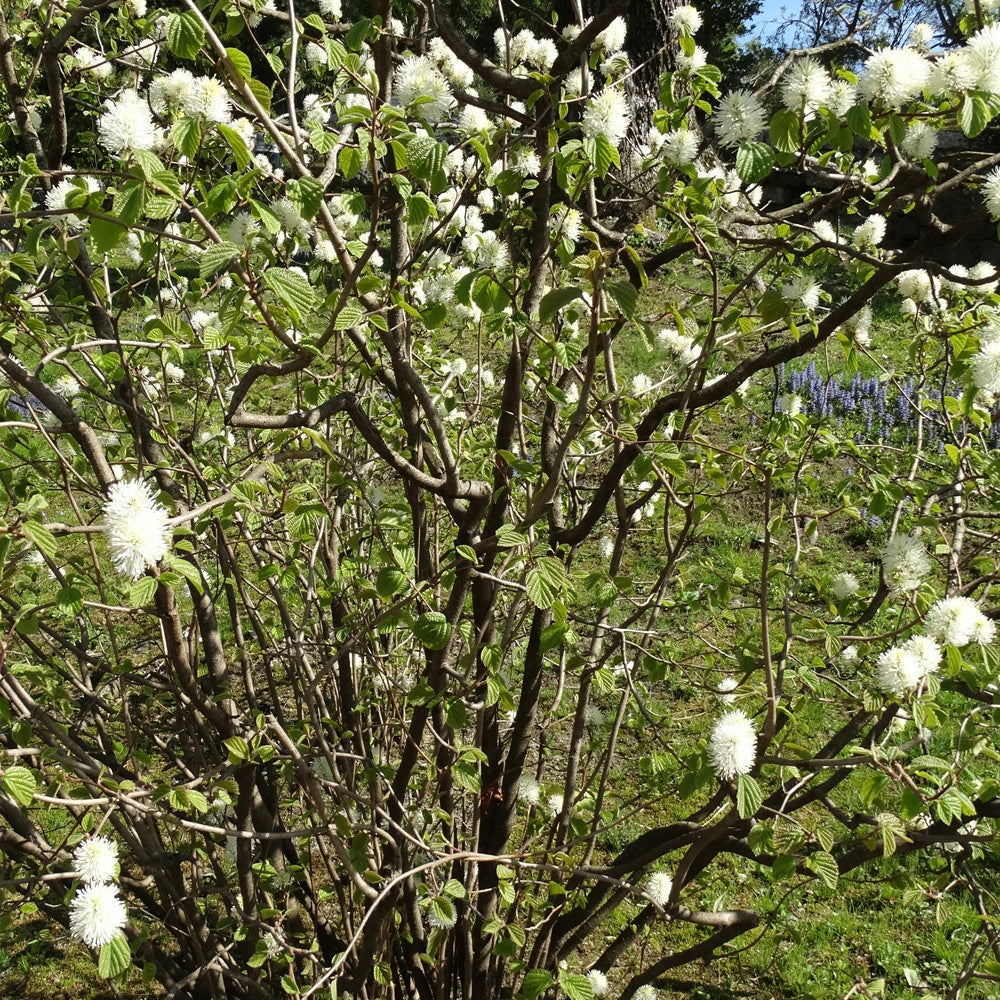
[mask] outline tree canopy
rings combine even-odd
[[[708,13],[685,5],[666,11],[671,59],[649,127],[634,135],[626,0],[554,25],[510,25],[476,44],[439,3],[342,9],[339,0],[147,4],[147,0],[15,0],[0,9],[0,76],[9,109],[0,210],[0,490],[0,857],[0,915],[11,938],[36,915],[125,990],[191,997],[660,998],[716,975],[731,996],[757,987],[743,960],[755,942],[792,939],[821,901],[833,906],[877,880],[893,903],[957,926],[963,957],[933,989],[965,1000],[993,995],[998,784],[996,599],[1000,318],[994,225],[1000,218],[1000,167],[988,126],[1000,110],[1000,27],[981,6],[962,16],[963,45],[945,54],[898,44],[832,76],[815,52],[788,59],[760,93],[727,89],[699,43]],[[856,969],[849,996],[908,995],[911,968]],[[641,205],[641,224],[624,226],[607,207]],[[791,175],[797,193],[778,202],[777,182]]]

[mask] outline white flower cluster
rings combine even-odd
[[[670,16],[670,21],[673,26],[681,35],[692,36],[699,30],[702,24],[702,18],[700,12],[692,5],[680,5],[675,8]]]
[[[117,848],[110,839],[97,835],[81,842],[74,852],[74,863],[84,884],[79,888],[70,904],[70,931],[73,936],[90,947],[97,948],[107,944],[119,935],[127,922],[126,906],[119,896],[117,887],[113,884],[118,874]]]
[[[586,138],[594,138],[598,135],[602,135],[615,147],[619,146],[627,131],[631,117],[627,101],[623,92],[615,87],[606,87],[589,100],[583,115],[582,130]]]
[[[897,698],[902,698],[918,689],[929,673],[936,672],[942,657],[941,648],[934,640],[924,636],[915,635],[903,643],[884,651],[877,659],[875,680],[878,687],[885,693]]]
[[[498,55],[502,63],[515,71],[527,69],[544,72],[550,69],[558,55],[558,48],[551,39],[536,37],[531,31],[524,29],[510,36],[500,27],[494,34],[494,41]]]
[[[659,871],[649,875],[644,887],[644,895],[654,904],[661,907],[665,906],[669,900],[673,885],[672,879],[667,873]]]
[[[433,124],[440,122],[455,106],[456,102],[452,94],[448,80],[429,55],[406,58],[394,72],[393,91],[401,105],[411,109],[426,122]]]
[[[929,634],[942,642],[958,647],[970,644],[986,645],[994,641],[996,630],[995,623],[984,615],[977,603],[968,597],[956,596],[937,601],[929,610],[924,620],[924,627]]]
[[[753,93],[743,90],[739,90],[730,93],[721,99],[713,116],[719,141],[724,146],[737,146],[744,142],[754,139],[764,129],[767,118],[765,110],[758,98]]]
[[[931,569],[930,560],[920,540],[914,535],[895,534],[887,543],[882,554],[883,576],[892,596],[897,596],[917,590]]]
[[[171,535],[167,511],[156,499],[150,486],[141,480],[119,481],[110,487],[103,509],[103,529],[116,570],[129,579],[136,580],[150,567],[160,561],[168,551]]]
[[[719,778],[723,780],[749,773],[753,767],[756,757],[757,734],[750,719],[741,710],[732,710],[721,716],[716,722],[712,730],[708,745],[708,757],[711,765]]]
[[[1000,324],[995,316],[980,336],[980,348],[971,361],[972,379],[977,388],[987,393],[995,395],[1000,394]]]
[[[105,104],[105,109],[98,120],[98,142],[107,152],[120,155],[135,151],[151,150],[165,143],[165,134],[155,123],[148,102],[134,89],[125,89],[117,98],[108,100]]]
[[[178,110],[191,117],[200,118],[209,123],[228,124],[232,121],[232,112],[230,99],[223,85],[216,78],[196,76],[186,69],[178,68],[167,75],[155,78],[149,87],[149,105],[156,114],[164,115],[173,110]]]

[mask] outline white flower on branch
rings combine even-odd
[[[164,557],[169,547],[171,534],[167,511],[156,499],[150,486],[141,480],[126,480],[111,485],[103,510],[103,530],[108,542],[111,557],[117,571],[128,578],[135,580]]]
[[[150,150],[163,142],[163,132],[154,124],[149,104],[135,89],[127,89],[116,98],[106,102],[104,113],[98,118],[98,141],[103,148],[113,154],[123,154],[137,150]]]
[[[118,873],[118,855],[117,846],[108,837],[94,836],[80,842],[74,852],[74,862],[79,875],[85,883],[101,885],[115,880]]]
[[[586,978],[590,981],[592,993],[595,998],[599,998],[603,997],[607,994],[609,987],[607,977],[601,970],[593,969],[586,973]]]
[[[887,107],[896,108],[906,101],[919,95],[929,80],[931,69],[931,63],[917,51],[907,48],[880,48],[869,58],[859,79],[858,90],[862,97]]]
[[[120,898],[116,887],[109,884],[92,884],[81,888],[70,903],[70,931],[73,936],[90,947],[98,948],[112,941],[122,930],[127,922],[127,911],[124,903]]]
[[[691,55],[681,52],[677,53],[676,58],[676,66],[678,74],[683,75],[692,75],[704,67],[707,63],[707,52],[700,46],[696,45],[694,50]]]
[[[756,732],[750,719],[741,710],[732,710],[719,718],[713,727],[708,746],[708,759],[718,777],[723,780],[749,773],[753,767],[756,757]]]
[[[615,87],[607,87],[589,101],[583,115],[582,128],[584,135],[589,138],[595,138],[602,134],[616,148],[624,137],[630,123],[630,113],[627,100],[623,92]]]
[[[693,6],[684,4],[675,8],[669,19],[674,27],[680,34],[690,36],[695,34],[700,28],[702,24],[702,18],[700,12]]]
[[[995,624],[983,614],[978,604],[972,599],[962,596],[955,596],[937,601],[929,610],[924,621],[924,626],[928,633],[941,641],[954,646],[964,646],[974,641],[983,644],[991,642],[995,632]]]
[[[644,895],[653,903],[658,906],[665,906],[669,900],[673,885],[671,877],[666,872],[652,872],[644,885]]]
[[[730,93],[721,99],[713,117],[720,143],[724,146],[737,146],[744,142],[754,139],[764,128],[766,121],[766,113],[761,103],[754,94],[743,90]]]
[[[433,124],[442,120],[456,104],[447,79],[428,56],[419,56],[405,60],[396,70],[393,83],[394,93],[404,107],[413,107],[414,112],[426,121]]]
[[[818,109],[827,103],[832,88],[832,81],[825,67],[813,57],[806,57],[796,61],[786,75],[781,88],[782,101],[786,109],[806,117],[812,117]]]
[[[898,596],[918,589],[923,579],[931,570],[930,560],[920,540],[913,535],[896,534],[887,542],[882,555],[883,575],[891,594]]]

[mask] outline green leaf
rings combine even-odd
[[[379,571],[376,578],[376,592],[384,599],[388,599],[402,592],[407,589],[409,582],[406,576],[394,566],[383,566]]]
[[[113,214],[123,226],[132,226],[142,216],[147,195],[147,187],[143,181],[133,181],[125,184],[115,195],[113,205]]]
[[[189,12],[171,14],[168,18],[166,28],[166,41],[171,52],[178,57],[184,59],[192,59],[197,56],[205,39],[205,30],[201,20],[197,15]]]
[[[271,106],[271,91],[264,83],[256,79],[247,80],[246,86],[260,104],[265,113],[270,114]]]
[[[197,567],[188,561],[173,554],[168,554],[165,561],[170,568],[181,575],[199,594],[203,593],[203,582],[201,574]]]
[[[323,185],[310,175],[296,179],[289,180],[286,185],[286,193],[304,221],[312,221],[318,212],[323,196]]]
[[[738,148],[736,160],[736,171],[742,182],[750,184],[758,182],[769,174],[774,164],[773,152],[769,146],[760,142],[745,142]]]
[[[365,18],[358,18],[354,23],[344,39],[343,44],[349,51],[356,52],[360,51],[361,46],[367,37],[372,24],[371,19]]]
[[[359,301],[351,300],[345,303],[334,319],[333,328],[339,330],[349,329],[358,325],[364,320],[365,314],[364,308]]]
[[[171,131],[171,137],[174,145],[180,154],[189,158],[194,158],[197,154],[201,144],[202,135],[201,124],[198,118],[186,116],[179,119],[174,125]]]
[[[984,130],[993,116],[989,107],[983,97],[976,93],[966,94],[958,113],[958,123],[964,134],[970,138],[977,136]]]
[[[278,298],[295,321],[299,322],[314,309],[317,303],[316,294],[306,278],[297,272],[282,268],[273,267],[264,272],[263,282]]]
[[[147,180],[152,179],[156,174],[164,172],[165,168],[163,163],[157,155],[149,150],[136,149],[131,151],[133,162],[138,166]]]
[[[99,954],[98,967],[98,975],[108,979],[117,977],[128,971],[131,966],[131,954],[127,940],[123,933],[119,933],[107,943],[102,946]]]
[[[529,598],[537,608],[550,608],[561,597],[568,582],[568,578],[563,563],[554,557],[544,556],[537,559],[534,566],[526,574],[526,589]]]
[[[246,170],[254,164],[253,158],[242,136],[234,129],[229,126],[220,123],[215,126],[226,142],[233,154],[237,167],[241,170]]]
[[[552,974],[544,970],[530,970],[525,976],[518,997],[522,1000],[533,1000],[546,990],[552,983]]]
[[[248,742],[242,737],[236,736],[223,741],[228,751],[231,763],[238,763],[248,758],[250,754],[250,750]]]
[[[93,218],[90,223],[89,230],[90,237],[96,249],[102,253],[110,252],[118,246],[127,236],[127,229],[111,219],[99,218]]]
[[[13,766],[5,770],[2,781],[4,789],[23,807],[29,806],[32,802],[36,787],[34,775],[28,768],[21,766]]]
[[[829,888],[835,888],[839,877],[839,871],[836,861],[830,853],[823,851],[817,851],[806,858],[806,866],[818,876]]]
[[[431,216],[436,217],[437,213],[434,204],[428,196],[422,192],[416,192],[406,199],[407,209],[406,213],[407,223],[412,226],[419,226]]]
[[[559,983],[562,990],[570,1000],[593,1000],[594,996],[593,986],[590,979],[585,975],[577,973],[568,973],[560,976]]]
[[[199,276],[204,279],[208,278],[229,265],[241,252],[239,247],[229,242],[210,245],[204,250],[199,259]]]
[[[800,118],[794,113],[786,109],[782,109],[775,113],[770,122],[770,131],[772,142],[777,149],[784,152],[794,152],[799,148],[801,141]]]
[[[406,148],[408,164],[413,175],[418,179],[429,181],[442,169],[447,155],[447,146],[430,136],[422,135],[415,137]]]
[[[134,583],[129,594],[129,602],[132,607],[143,607],[148,605],[152,600],[157,588],[157,581],[155,578],[144,576]]]
[[[249,57],[237,48],[226,47],[226,52],[235,72],[246,81],[252,79],[252,66]]]
[[[83,609],[83,595],[79,589],[72,587],[64,587],[59,590],[56,597],[56,601],[60,610],[68,614],[77,614]]]
[[[604,289],[610,299],[627,318],[634,315],[638,299],[638,290],[629,281],[609,279],[605,281]]]
[[[24,533],[42,553],[50,558],[55,558],[58,551],[58,543],[56,539],[43,525],[36,521],[26,521],[21,525]]]
[[[433,650],[443,649],[447,645],[450,634],[450,629],[444,614],[440,612],[433,611],[422,614],[413,624],[412,631],[416,638],[427,648]]]
[[[592,137],[586,138],[583,143],[585,154],[599,177],[604,177],[613,166],[619,169],[621,165],[618,151],[602,133]]]
[[[755,815],[762,803],[762,793],[758,784],[750,775],[742,774],[737,777],[737,808],[739,816],[743,819],[747,819]]]

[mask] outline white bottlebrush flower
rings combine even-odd
[[[981,343],[979,350],[971,361],[972,379],[977,388],[985,392],[996,394],[1000,393],[1000,339],[994,338]]]
[[[538,783],[534,778],[528,777],[522,777],[519,784],[518,798],[531,806],[537,806],[540,799],[540,787]]]
[[[757,737],[752,721],[741,710],[732,710],[719,718],[713,727],[708,746],[708,754],[709,762],[720,779],[728,779],[750,772],[755,762]]]
[[[982,187],[982,195],[988,212],[993,220],[1000,220],[1000,167],[997,167],[985,177]]]
[[[599,541],[598,548],[600,556],[604,559],[609,560],[613,555],[615,547],[615,541],[609,536],[602,536]]]
[[[926,87],[933,96],[952,96],[959,95],[975,86],[978,75],[966,49],[957,49],[939,55],[935,61]]]
[[[637,989],[632,996],[632,1000],[658,1000],[659,996],[659,992],[650,984],[644,984]]]
[[[832,223],[827,220],[817,220],[812,226],[812,230],[816,237],[825,242],[832,243],[838,243],[839,241],[837,232]]]
[[[654,384],[651,378],[643,373],[639,373],[632,377],[632,394],[638,398],[645,396],[652,390]]]
[[[547,72],[558,57],[559,51],[554,41],[548,38],[535,39],[534,45],[530,47],[526,55],[526,62],[528,66],[543,72]]]
[[[531,177],[538,176],[541,170],[541,161],[538,155],[528,148],[518,147],[513,152],[510,158],[509,166],[512,171],[522,177]]]
[[[307,64],[314,69],[319,70],[327,66],[329,58],[328,52],[325,46],[318,43],[310,41],[305,45],[305,56]]]
[[[676,7],[670,16],[670,20],[675,29],[682,35],[692,36],[701,28],[702,18],[700,12],[693,6],[687,4]]]
[[[716,686],[717,698],[720,703],[724,705],[730,705],[734,703],[736,697],[734,692],[738,686],[738,681],[732,677],[723,677]]]
[[[925,122],[917,122],[910,126],[907,130],[901,145],[903,152],[912,159],[918,161],[931,158],[936,148],[938,140],[938,131]]]
[[[831,592],[836,600],[843,600],[853,596],[859,591],[860,587],[859,582],[854,574],[847,572],[840,572],[831,581],[830,586]]]
[[[929,634],[943,642],[955,646],[964,646],[973,641],[973,636],[982,635],[983,623],[993,624],[982,612],[978,604],[972,599],[962,596],[955,596],[937,601],[929,610],[924,621],[924,627]]]
[[[116,887],[109,884],[92,884],[81,888],[70,903],[70,931],[73,936],[92,948],[98,948],[108,943],[119,935],[127,922],[127,911],[124,903],[120,898]]]
[[[870,306],[865,306],[842,323],[841,330],[859,346],[867,348],[870,344],[870,332],[872,320],[872,312]]]
[[[943,654],[940,646],[934,639],[921,635],[914,635],[902,644],[901,648],[915,657],[920,670],[923,677],[938,670]]]
[[[86,72],[101,80],[107,79],[113,72],[112,64],[104,56],[85,46],[80,46],[74,51],[73,56],[81,72]]]
[[[891,594],[896,596],[916,590],[920,587],[922,580],[931,571],[931,562],[920,540],[914,535],[895,534],[887,543],[882,554],[883,575]]]
[[[802,398],[797,394],[787,393],[780,396],[777,401],[777,408],[778,412],[784,413],[793,418],[799,416],[802,410]]]
[[[785,108],[797,114],[812,117],[819,108],[827,104],[831,91],[832,81],[826,68],[812,56],[797,60],[787,72],[781,86],[781,96]]]
[[[720,143],[725,146],[737,146],[744,142],[754,139],[764,128],[766,123],[766,113],[761,103],[754,94],[744,90],[740,90],[730,93],[721,99],[713,117]]]
[[[118,855],[117,846],[108,837],[94,836],[81,841],[74,851],[74,862],[76,870],[86,884],[105,884],[115,880],[118,873]]]
[[[614,147],[618,146],[624,137],[630,123],[630,114],[627,101],[623,92],[615,87],[606,87],[596,96],[590,99],[583,115],[582,130],[586,137],[592,138],[602,134]]]
[[[564,204],[557,204],[552,210],[550,218],[550,232],[556,239],[564,239],[574,244],[579,240],[582,230],[583,221],[581,212]]]
[[[199,116],[209,123],[228,124],[232,121],[232,112],[229,96],[221,82],[211,77],[198,78],[196,86],[185,105],[185,109],[191,116]]]
[[[155,114],[164,115],[172,107],[189,108],[194,102],[198,87],[198,80],[191,71],[181,67],[164,76],[157,76],[149,86],[149,102]]]
[[[169,361],[164,364],[164,375],[167,382],[175,384],[183,381],[185,374],[184,369],[172,362]]]
[[[976,89],[994,93],[1000,92],[1000,24],[994,23],[982,28],[971,37],[966,45],[967,58],[973,77],[973,85]]]
[[[342,16],[342,4],[341,0],[319,0],[318,6],[321,13],[325,16],[335,20],[340,20]]]
[[[659,906],[665,906],[669,899],[673,886],[672,878],[666,872],[654,872],[649,875],[644,886],[643,893],[647,899]]]
[[[108,542],[111,557],[117,571],[132,580],[138,579],[148,567],[153,566],[165,556],[169,547],[171,534],[167,512],[155,497],[149,485],[141,480],[126,480],[111,485],[103,510],[103,530]]]
[[[674,356],[681,367],[685,367],[697,360],[700,354],[700,349],[692,337],[682,334],[674,328],[668,327],[657,332],[657,341],[660,347],[668,351]]]
[[[970,291],[975,292],[981,295],[987,295],[996,291],[998,284],[998,278],[997,271],[991,263],[984,261],[980,261],[969,270],[969,277],[977,281],[977,285],[967,286]]]
[[[428,56],[419,56],[413,58],[405,59],[395,72],[393,84],[394,93],[404,107],[413,107],[414,112],[427,122],[434,124],[442,120],[456,104],[447,79]],[[419,98],[421,103],[415,104]]]
[[[925,676],[921,661],[916,652],[901,645],[886,650],[877,658],[876,667],[875,682],[878,688],[885,693],[896,698],[901,698],[914,691],[919,687]]]
[[[239,247],[249,247],[260,230],[260,225],[257,219],[248,211],[238,213],[232,218],[228,227],[229,241]]]
[[[871,54],[859,78],[858,89],[861,97],[888,107],[898,107],[906,101],[919,95],[928,81],[932,64],[916,50],[908,48],[882,48]]]
[[[701,47],[696,45],[694,51],[689,55],[683,52],[678,52],[675,57],[677,74],[684,76],[691,76],[706,66],[708,58],[706,50]]]
[[[842,117],[857,103],[858,98],[855,86],[847,80],[838,78],[832,81],[830,91],[827,98],[827,106],[833,114]]]
[[[698,153],[699,137],[694,131],[684,128],[667,132],[662,138],[661,155],[666,163],[676,166],[683,166],[693,163]]]
[[[900,273],[897,278],[897,286],[902,297],[908,298],[918,303],[930,301],[934,296],[934,287],[931,277],[925,270],[911,269]]]
[[[594,49],[598,49],[608,54],[618,52],[624,48],[627,30],[626,20],[620,16],[614,19],[596,38],[593,44]]]
[[[564,797],[562,793],[555,792],[549,795],[547,799],[547,805],[549,813],[552,818],[556,818],[562,813],[564,805]]]
[[[934,28],[929,24],[925,22],[920,22],[911,26],[909,41],[910,45],[916,48],[925,48],[929,46],[934,36]]]
[[[852,644],[845,647],[841,650],[838,658],[841,664],[847,669],[852,670],[858,666],[861,661],[860,654],[856,646]]]
[[[122,154],[137,150],[151,150],[162,141],[162,131],[154,124],[149,104],[135,89],[126,89],[116,98],[107,101],[98,120],[98,141],[105,150],[113,154]]]
[[[607,976],[599,970],[592,969],[586,973],[586,977],[590,982],[593,996],[599,1000],[607,994],[609,987]]]
[[[861,249],[880,246],[884,238],[886,230],[886,220],[882,215],[872,214],[856,228],[852,240],[855,246]]]
[[[787,302],[799,309],[807,311],[813,310],[819,305],[821,288],[818,283],[809,275],[797,275],[781,286],[781,297]]]
[[[489,131],[493,127],[489,117],[483,109],[471,104],[462,105],[457,122],[459,130],[466,136],[475,135]]]

